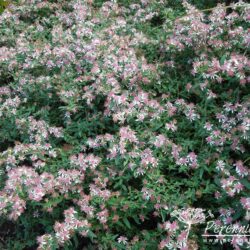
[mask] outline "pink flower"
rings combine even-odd
[[[122,243],[122,244],[126,245],[128,240],[127,237],[121,236],[118,238],[118,243]]]
[[[162,147],[165,143],[167,139],[166,138],[164,135],[159,135],[155,137],[155,140],[154,145],[157,147]]]

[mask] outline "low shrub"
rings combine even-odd
[[[202,236],[207,216],[213,217],[218,226],[248,226],[250,201],[249,194],[249,131],[250,127],[249,102],[249,4],[241,2],[227,6],[220,4],[202,11],[187,2],[179,3],[152,0],[130,1],[58,1],[24,0],[9,6],[0,16],[0,91],[1,189],[0,194],[1,236],[3,249],[116,249],[214,249]],[[243,237],[233,237],[225,245],[227,249],[243,249],[249,247],[249,242]]]

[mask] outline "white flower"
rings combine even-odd
[[[118,239],[118,243],[121,243],[125,245],[127,244],[127,240],[128,240],[126,237],[122,236],[121,235]]]

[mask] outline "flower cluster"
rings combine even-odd
[[[179,1],[151,0],[127,1],[79,0],[61,1],[24,0],[10,5],[0,15],[0,205],[1,224],[9,230],[0,230],[0,237],[7,246],[0,245],[2,249],[19,249],[36,248],[40,250],[68,249],[93,248],[121,250],[130,249],[205,249],[210,248],[201,238],[206,209],[212,211],[218,225],[246,225],[249,220],[250,201],[249,194],[249,169],[250,107],[248,98],[249,70],[249,4],[242,2],[228,6],[222,4],[202,11],[184,0],[182,6]],[[236,250],[246,246],[245,241],[233,236],[231,244]]]

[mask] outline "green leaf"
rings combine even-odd
[[[132,217],[135,221],[137,224],[141,224],[137,216],[136,215],[132,216]]]
[[[246,179],[242,179],[241,182],[246,188],[250,190],[250,182]]]
[[[123,221],[128,228],[131,229],[131,227],[130,223],[127,218],[123,218]]]

